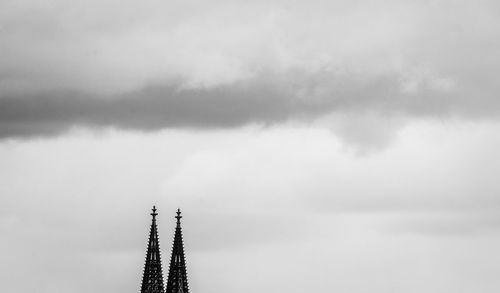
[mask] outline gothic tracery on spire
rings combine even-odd
[[[148,245],[145,264],[142,283],[141,288],[141,293],[164,293],[163,273],[162,272],[161,258],[159,245],[159,241],[156,222],[157,210],[154,205],[152,211],[152,222],[149,236]]]
[[[189,293],[185,259],[182,236],[181,221],[182,216],[179,208],[176,213],[177,213],[176,220],[177,220],[176,225],[173,245],[169,269],[167,284],[166,293]]]

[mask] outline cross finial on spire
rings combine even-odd
[[[156,213],[157,210],[155,206],[154,205],[152,209],[153,213],[150,214],[153,216],[153,217],[154,219],[157,214],[158,216],[158,213]]]
[[[177,220],[177,224],[180,224],[180,219],[182,218],[180,209],[178,207],[176,214],[178,215],[175,217]]]

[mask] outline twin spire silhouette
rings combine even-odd
[[[162,269],[158,235],[156,222],[157,210],[155,206],[153,206],[152,213],[152,222],[149,237],[147,252],[141,288],[141,293],[189,293],[183,244],[180,218],[182,218],[180,209],[177,210],[175,218],[177,219],[170,262],[167,282],[165,291]]]

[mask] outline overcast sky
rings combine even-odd
[[[335,1],[113,0],[0,0],[0,292],[130,293],[139,291],[152,205],[158,206],[163,265],[167,268],[178,206],[184,211],[183,226],[191,293],[309,292],[370,293],[404,292],[411,293],[500,293],[500,185],[497,178],[500,171],[500,4],[496,1],[407,0],[381,1],[357,0]]]

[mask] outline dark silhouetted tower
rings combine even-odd
[[[141,293],[164,293],[164,287],[162,269],[160,252],[156,221],[156,215],[157,215],[155,206],[153,206],[152,213],[152,222],[149,237],[146,259],[144,270],[142,283],[141,288]]]
[[[168,276],[166,293],[189,293],[185,259],[184,252],[180,219],[182,218],[180,210],[178,209],[176,218],[177,220],[173,245]]]

